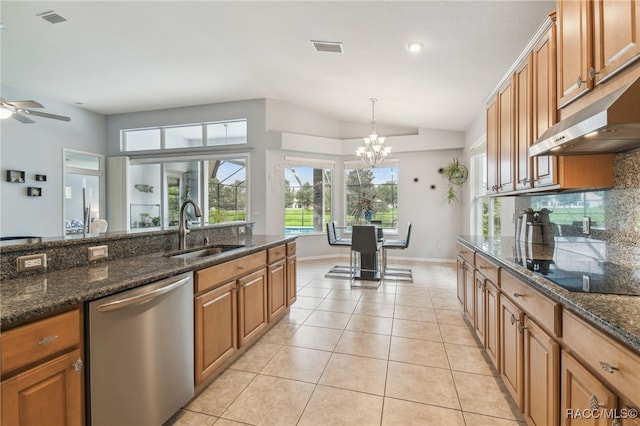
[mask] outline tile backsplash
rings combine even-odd
[[[610,261],[636,269],[640,263],[640,150],[635,152],[618,154],[615,159],[614,171],[615,175],[615,187],[611,189],[523,196],[516,197],[515,204],[516,216],[529,207],[537,211],[545,207],[551,211],[550,221],[556,224],[556,237],[583,238],[587,240],[600,240],[606,242],[606,256]],[[583,234],[583,216],[589,216],[591,223],[591,231],[589,235]]]

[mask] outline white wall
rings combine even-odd
[[[66,122],[44,118],[34,117],[35,124],[23,124],[13,119],[2,120],[0,134],[0,163],[2,167],[2,182],[0,186],[0,200],[2,208],[0,214],[0,236],[31,235],[45,237],[58,237],[63,235],[64,224],[63,211],[64,192],[63,183],[63,147],[102,154],[106,153],[105,126],[105,117],[74,106],[44,98],[38,95],[2,85],[2,98],[9,100],[35,100],[45,106],[45,112],[71,117],[71,122]],[[22,170],[26,172],[25,184],[6,183],[6,170]],[[30,186],[42,187],[42,197],[27,197],[27,189]],[[35,174],[43,174],[47,176],[47,182],[35,182]]]

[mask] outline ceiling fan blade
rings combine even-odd
[[[72,120],[69,117],[58,115],[47,113],[37,111],[33,111],[25,109],[24,112],[30,115],[36,116],[53,119],[64,121],[68,121]]]
[[[6,103],[15,106],[15,107],[20,109],[35,108],[43,108],[45,107],[41,104],[35,101],[31,100],[26,100],[22,101],[3,101]]]
[[[31,124],[36,122],[32,120],[27,117],[24,116],[19,113],[14,113],[12,116],[12,118],[24,124]]]

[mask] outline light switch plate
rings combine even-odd
[[[88,261],[93,261],[106,258],[108,257],[108,246],[106,245],[102,245],[100,246],[89,247],[88,250]]]

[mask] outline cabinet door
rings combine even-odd
[[[559,345],[545,332],[528,318],[525,316],[524,341],[524,414],[529,425],[550,426],[558,425],[559,412],[558,408],[559,394]]]
[[[493,193],[497,192],[498,180],[499,141],[498,136],[498,111],[497,96],[495,96],[487,107],[487,121],[486,125],[487,147],[487,193]]]
[[[286,270],[287,280],[287,286],[288,300],[287,305],[290,306],[294,304],[297,299],[297,256],[289,256],[287,259],[287,266]]]
[[[195,298],[195,370],[195,380],[196,386],[217,371],[224,362],[235,354],[237,347],[237,317],[238,311],[237,307],[236,284],[234,280]]]
[[[1,389],[2,397],[2,424],[6,426],[39,426],[45,423],[49,426],[79,426],[83,424],[83,386],[82,371],[75,371],[74,364],[80,357],[80,350],[76,350],[26,371],[8,380],[2,382]]]
[[[486,278],[476,272],[475,283],[474,287],[475,289],[475,332],[482,342],[484,343],[486,322],[485,314],[485,284]]]
[[[555,26],[552,26],[545,36],[533,47],[532,54],[532,76],[533,82],[532,103],[533,131],[532,142],[538,140],[542,134],[557,122],[556,91],[557,82],[556,75],[556,46]],[[557,156],[540,156],[533,159],[533,178],[535,187],[557,184]]]
[[[518,190],[531,188],[532,184],[532,169],[531,165],[532,161],[528,154],[528,149],[532,142],[532,64],[531,53],[522,61],[516,69],[514,76],[516,93],[515,96],[516,101],[515,108],[515,160],[516,168],[515,172],[516,176],[515,189]]]
[[[558,107],[562,107],[589,90],[593,83],[588,76],[591,65],[591,39],[592,35],[591,18],[591,0],[558,0],[557,5],[558,29],[557,47],[558,51],[558,64],[557,68],[558,84]]]
[[[465,290],[464,282],[465,278],[465,262],[461,257],[457,257],[457,297],[464,310]]]
[[[484,340],[486,351],[496,369],[500,372],[499,355],[499,318],[500,306],[499,302],[500,298],[500,294],[498,289],[491,281],[487,281],[485,287],[486,309],[485,340]]]
[[[597,411],[599,416],[591,415],[591,409],[611,411],[617,407],[617,396],[610,391],[594,376],[585,369],[575,358],[563,350],[562,354],[561,381],[561,424],[566,426],[575,425],[607,425],[609,422],[604,412]],[[591,418],[586,418],[585,412]]]
[[[266,267],[238,280],[238,295],[239,299],[238,304],[239,310],[238,314],[239,320],[239,347],[243,346],[258,335],[260,331],[266,327],[267,321],[267,274]]]
[[[287,303],[288,297],[286,283],[286,259],[283,259],[268,266],[268,288],[267,292],[268,298],[268,321],[276,320],[284,314],[287,308]]]
[[[500,350],[500,370],[504,383],[514,399],[519,408],[522,409],[523,401],[523,335],[521,331],[521,326],[523,319],[523,313],[510,301],[505,297],[500,297],[500,340],[499,344]]]
[[[640,56],[640,3],[636,0],[594,0],[594,53],[595,83],[597,84],[605,80],[624,66]]]
[[[465,278],[464,282],[465,290],[465,296],[464,311],[467,316],[472,324],[476,323],[475,322],[475,297],[474,274],[474,268],[467,263],[466,262],[464,266],[465,270]]]
[[[514,190],[514,180],[515,172],[514,167],[515,161],[514,146],[515,130],[515,92],[512,78],[505,84],[498,93],[498,127],[499,131],[498,138],[499,149],[498,184],[498,190],[501,192],[509,192]]]

